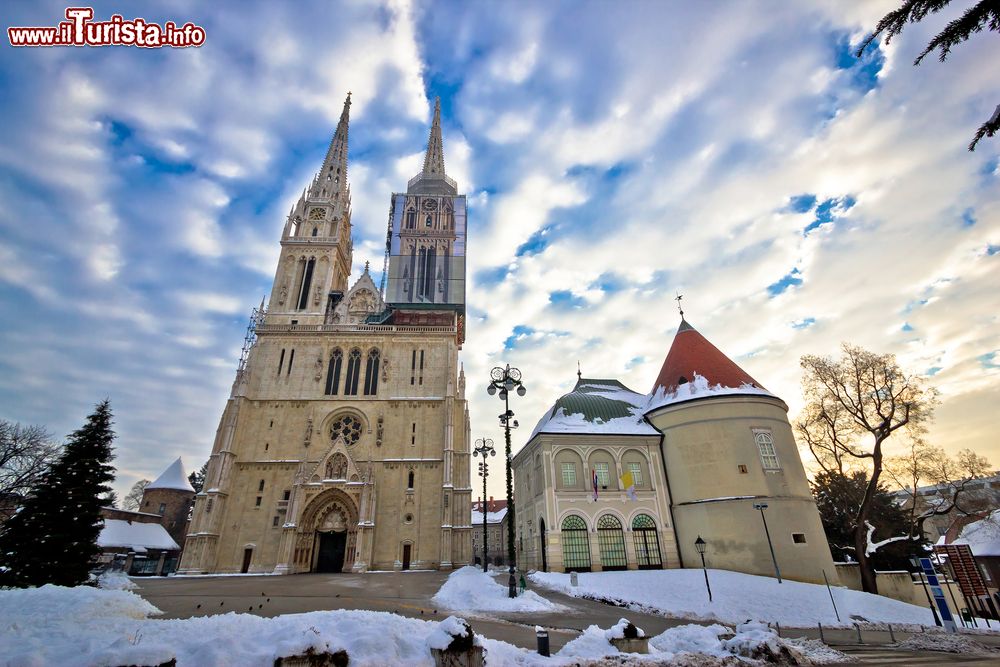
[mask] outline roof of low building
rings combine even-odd
[[[488,524],[498,524],[502,522],[506,516],[508,511],[506,507],[503,507],[496,511],[487,512],[486,519]],[[483,513],[479,511],[473,510],[471,512],[471,526],[481,526],[483,522]]]
[[[645,421],[642,417],[648,397],[630,389],[615,379],[593,379],[580,377],[572,391],[560,397],[542,417],[531,434],[531,438],[540,433],[579,433],[645,435],[659,435],[658,431]]]
[[[758,394],[772,396],[763,386],[710,342],[683,318],[649,396],[647,409],[652,410],[667,404],[715,395]]]
[[[188,479],[187,475],[180,457],[177,458],[157,479],[147,485],[145,489],[172,489],[188,491],[194,493],[195,490]]]
[[[144,523],[113,519],[105,519],[97,543],[101,548],[128,548],[140,554],[148,549],[169,550],[180,550],[179,546],[171,537],[164,527],[158,523]]]
[[[974,555],[980,557],[1000,557],[1000,510],[994,510],[989,516],[969,524],[962,529],[958,539],[954,540],[953,544],[968,544],[971,548]]]

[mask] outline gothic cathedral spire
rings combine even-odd
[[[341,116],[325,157],[322,167],[312,183],[308,193],[309,197],[327,198],[331,197],[347,188],[348,131],[349,123],[349,115],[351,103],[351,93],[349,92],[345,100]]]
[[[440,99],[438,96],[435,100],[435,105],[432,124],[428,141],[422,173],[429,176],[441,175],[445,174],[443,151],[443,143],[441,131],[440,112]]]

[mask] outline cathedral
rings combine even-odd
[[[288,215],[281,234],[281,251],[269,299],[255,313],[237,373],[216,434],[203,491],[197,495],[179,573],[286,573],[451,568],[471,561],[469,419],[459,352],[465,339],[465,268],[466,200],[445,171],[439,101],[436,105],[422,171],[407,182],[406,192],[392,195],[387,230],[387,266],[377,286],[366,263],[363,274],[349,285],[352,263],[351,194],[348,179],[348,136],[350,93],[322,165]]]

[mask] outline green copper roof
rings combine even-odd
[[[648,397],[635,392],[616,380],[580,378],[572,391],[559,398],[540,420],[532,435],[542,432],[553,433],[588,433],[653,434],[658,433],[641,418]]]
[[[609,398],[605,394],[624,391],[635,394],[618,381],[609,379],[588,379],[580,378],[571,392],[564,395],[556,401],[553,407],[553,412],[563,408],[567,414],[581,414],[584,420],[592,422],[598,420],[605,422],[615,418],[633,416],[634,404],[625,400]]]

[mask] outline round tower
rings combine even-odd
[[[761,385],[683,319],[652,390],[645,417],[663,434],[662,446],[680,552],[685,566],[701,566],[695,542],[699,536],[707,543],[706,558],[710,567],[775,577],[775,561],[782,577],[801,581],[822,582],[824,571],[832,582],[837,578],[829,548],[787,416],[788,405]]]
[[[155,480],[145,487],[139,511],[160,515],[162,518],[160,522],[177,543],[183,549],[185,536],[187,532],[189,513],[196,493],[189,481],[181,459],[178,458]]]

